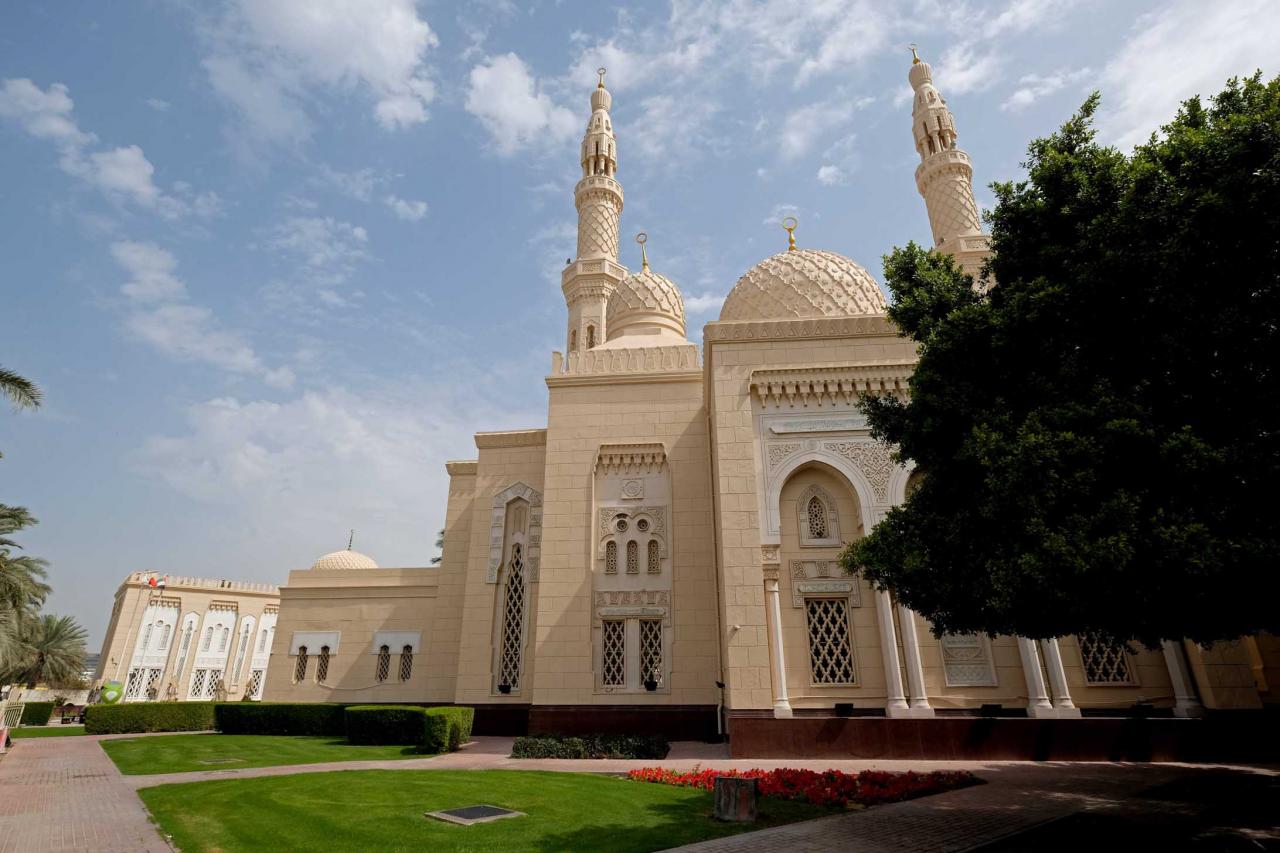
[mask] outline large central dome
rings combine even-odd
[[[720,316],[720,321],[758,321],[883,314],[887,308],[885,297],[873,277],[862,267],[847,257],[832,252],[810,249],[800,249],[781,252],[763,260],[740,278],[724,302]]]

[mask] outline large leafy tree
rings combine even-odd
[[[43,614],[37,618],[25,621],[19,633],[19,652],[0,679],[22,683],[30,690],[40,682],[55,687],[76,686],[81,680],[84,663],[87,632],[72,617]]]
[[[1187,100],[1174,120],[1129,156],[1096,142],[1092,122],[1097,94],[1059,132],[1030,144],[1026,181],[995,185],[997,205],[991,217],[993,285],[975,290],[949,259],[909,245],[886,258],[886,277],[895,299],[889,315],[920,347],[909,403],[885,398],[864,401],[875,435],[896,445],[920,470],[919,487],[865,539],[846,550],[843,560],[926,616],[938,631],[979,631],[1041,637],[1088,632],[1149,643],[1185,636],[1204,643],[1280,626],[1280,528],[1275,509],[1280,462],[1280,79],[1266,83],[1257,75],[1229,85],[1207,105]]]

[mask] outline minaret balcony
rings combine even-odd
[[[610,291],[628,275],[628,269],[610,258],[594,258],[578,259],[572,262],[562,270],[562,289],[568,298],[572,291],[585,290],[596,284]],[[609,293],[604,293],[605,299]]]
[[[620,199],[624,196],[621,184],[611,176],[597,174],[583,177],[575,187],[575,200],[580,201],[582,195],[592,192],[610,192],[616,194]]]

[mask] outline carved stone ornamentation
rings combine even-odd
[[[877,502],[884,503],[888,501],[888,487],[894,464],[887,446],[875,441],[833,441],[823,443],[826,449],[848,460],[864,474],[872,487],[874,496]]]
[[[773,443],[768,446],[768,464],[770,469],[776,468],[787,458],[801,449],[802,445],[795,442],[788,442],[784,443]]]
[[[529,503],[526,537],[527,545],[524,557],[527,576],[532,581],[537,581],[540,559],[542,504],[541,493],[524,483],[518,482],[494,496],[492,503],[490,538],[490,552],[486,578],[486,582],[496,584],[502,560],[502,552],[508,506],[513,500],[522,499]]]
[[[804,595],[826,594],[848,595],[850,606],[856,607],[860,606],[860,585],[856,577],[847,575],[837,561],[832,559],[821,560],[790,560],[790,569],[793,607],[804,607]]]

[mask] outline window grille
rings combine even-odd
[[[642,682],[652,679],[661,685],[663,680],[662,624],[660,620],[645,619],[640,621],[640,663],[641,669],[640,676]]]
[[[316,682],[322,684],[327,680],[330,658],[330,649],[328,645],[323,645],[320,650],[317,661]]]
[[[638,544],[635,540],[627,541],[626,554],[626,570],[627,574],[639,574]]]
[[[139,669],[133,669],[128,673],[124,698],[127,700],[136,699],[140,695],[142,688],[144,670]]]
[[[225,686],[222,677],[224,673],[220,670],[211,670],[207,685],[208,692],[206,698],[215,699],[220,701],[225,700]]]
[[[809,539],[824,539],[829,538],[826,507],[819,497],[815,496],[810,499],[807,508]]]
[[[388,645],[382,645],[379,650],[376,666],[376,680],[380,683],[385,682],[389,676],[390,658]]]
[[[1123,646],[1105,641],[1095,635],[1086,635],[1077,636],[1087,683],[1092,684],[1131,684],[1135,682],[1126,651]]]
[[[201,647],[201,652],[208,652],[211,646],[214,628],[211,626],[206,630]]]
[[[513,692],[519,690],[522,666],[522,646],[524,633],[525,583],[522,545],[516,542],[512,547],[509,570],[507,575],[503,599],[503,615],[498,680],[499,685],[508,684]]]
[[[642,518],[637,521],[637,530],[640,532],[648,532],[650,525],[648,519]]]
[[[252,670],[249,682],[246,688],[245,695],[255,699],[259,697],[262,686],[264,671],[260,669]]]
[[[159,692],[158,684],[163,670],[159,668],[151,668],[146,671],[146,678],[144,694],[147,699],[152,701],[158,698]]]
[[[399,666],[399,681],[404,682],[409,681],[412,673],[413,661],[413,650],[411,645],[405,645],[400,655]]]
[[[587,326],[586,343],[586,349],[591,349],[596,345],[595,332],[594,326]]]
[[[308,663],[308,659],[307,646],[299,646],[297,653],[297,657],[295,665],[294,682],[297,683],[305,681]]]
[[[602,624],[602,682],[605,686],[618,687],[625,686],[626,678],[625,629],[626,623],[622,620],[604,620]]]
[[[659,574],[661,570],[660,563],[659,545],[657,540],[651,539],[647,544],[647,570],[648,574]]]
[[[605,570],[606,574],[616,574],[618,566],[617,543],[613,541],[609,541],[606,545]]]
[[[855,683],[855,676],[849,630],[847,603],[844,599],[826,598],[809,598],[806,602],[811,667],[813,683],[823,685],[842,685]]]
[[[201,698],[204,694],[206,681],[208,674],[208,670],[202,669],[197,669],[193,675],[190,694],[192,698]]]

